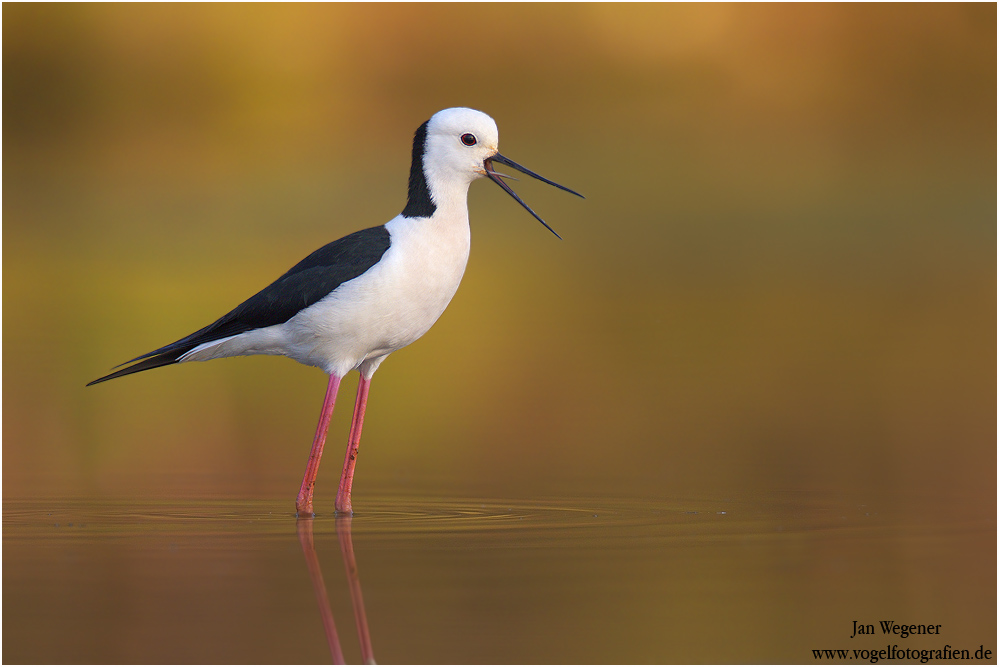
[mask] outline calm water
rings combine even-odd
[[[359,510],[352,519],[298,521],[287,511],[288,501],[196,500],[129,503],[62,500],[4,502],[3,662],[246,662],[315,663],[369,659],[384,663],[814,662],[811,649],[879,649],[893,643],[904,649],[995,648],[995,523],[939,509],[901,509],[855,501],[637,499],[579,498],[531,502],[385,497],[356,499]],[[940,636],[851,637],[854,620],[864,624],[883,621],[942,624]]]

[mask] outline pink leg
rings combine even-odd
[[[330,375],[330,378],[307,467],[296,503],[297,514],[301,517],[314,517],[313,506],[313,492],[329,424],[334,407],[340,380],[336,375]]]
[[[351,495],[352,481],[363,423],[364,415],[370,383],[370,379],[361,374],[359,382],[349,439],[339,486],[335,507],[337,513],[352,514],[350,495]]]

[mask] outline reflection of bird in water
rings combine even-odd
[[[297,531],[318,605],[334,664],[345,664],[344,658],[332,613],[330,604],[313,538],[313,519],[301,519],[297,524]],[[351,516],[342,516],[336,518],[336,531],[347,576],[353,612],[360,645],[362,662],[366,664],[375,664],[365,610],[351,536]]]
[[[330,377],[318,427],[296,505],[299,516],[313,516],[313,491],[326,435],[340,381],[351,370],[358,369],[360,376],[349,441],[335,505],[337,512],[351,513],[351,486],[370,382],[375,370],[389,354],[417,340],[436,322],[457,290],[468,259],[470,239],[466,194],[471,181],[486,175],[550,229],[508,186],[492,166],[499,163],[569,192],[577,193],[542,177],[499,154],[497,125],[488,115],[465,107],[442,110],[418,128],[414,140],[407,206],[401,214],[384,225],[355,232],[316,250],[276,281],[210,325],[171,344],[135,358],[132,365],[95,380],[91,384],[174,363],[253,354],[285,355],[301,363],[322,368]]]

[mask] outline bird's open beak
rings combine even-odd
[[[512,197],[557,237],[561,239],[560,235],[556,232],[523,201],[501,178],[511,178],[513,177],[495,172],[492,163],[496,162],[508,166],[543,182],[570,193],[583,198],[581,194],[545,178],[536,173],[497,153],[484,160],[484,166],[486,175]]]

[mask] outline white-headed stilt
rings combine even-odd
[[[407,204],[401,214],[382,226],[359,230],[316,250],[267,287],[213,323],[177,341],[131,360],[127,367],[95,380],[91,384],[174,363],[256,354],[283,355],[329,373],[329,381],[309,460],[295,507],[299,516],[313,516],[313,492],[322,452],[340,381],[351,370],[358,369],[360,376],[346,455],[335,504],[336,512],[350,513],[352,480],[371,378],[385,357],[418,339],[437,321],[456,292],[466,266],[471,244],[466,195],[471,181],[484,176],[493,180],[554,234],[553,230],[510,189],[492,165],[502,164],[568,192],[582,196],[515,163],[498,152],[498,129],[492,117],[467,107],[442,110],[418,128],[414,138]]]

